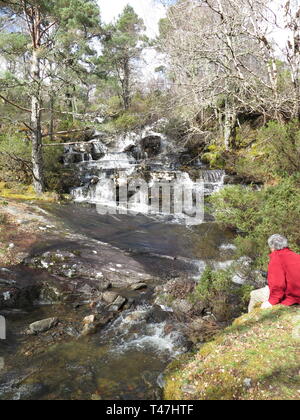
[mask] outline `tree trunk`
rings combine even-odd
[[[44,175],[43,171],[44,169],[42,147],[42,138],[41,115],[41,91],[40,82],[41,84],[40,75],[40,61],[37,52],[34,48],[32,58],[31,75],[34,82],[34,91],[32,92],[31,105],[31,113],[32,141],[32,155],[33,177],[33,182],[35,190],[37,194],[41,194],[44,190]]]
[[[50,141],[53,142],[54,140],[54,134],[53,136],[54,130],[54,122],[55,118],[54,113],[54,106],[55,102],[54,95],[55,94],[51,93],[50,102],[50,123],[49,127]]]
[[[124,66],[124,77],[122,89],[123,91],[122,93],[124,105],[125,110],[128,110],[130,106],[130,71],[129,60],[126,60]]]
[[[237,118],[236,111],[229,106],[226,99],[225,110],[224,132],[224,140],[225,148],[227,151],[235,147],[235,143]]]

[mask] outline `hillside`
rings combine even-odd
[[[300,400],[300,311],[298,307],[283,307],[277,306],[267,311],[257,310],[238,319],[234,323],[211,342],[204,345],[199,352],[189,356],[188,361],[185,357],[180,361],[175,361],[168,367],[164,399],[211,400]]]

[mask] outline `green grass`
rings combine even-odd
[[[166,400],[174,399],[209,400],[300,400],[300,307],[287,307],[277,306],[269,310],[257,310],[236,320],[233,325],[223,332],[212,341],[203,346],[200,351],[192,355],[188,363],[178,361],[167,368],[167,379],[164,394]],[[195,386],[194,392],[190,394],[184,393],[182,387],[187,384]],[[245,386],[245,380],[251,380],[251,386]]]

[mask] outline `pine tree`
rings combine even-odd
[[[30,62],[26,84],[26,91],[30,98],[30,107],[23,106],[24,98],[20,98],[20,104],[14,103],[2,95],[2,99],[9,103],[30,114],[30,124],[28,124],[31,133],[33,181],[36,192],[40,195],[45,189],[42,143],[43,104],[45,93],[55,82],[55,77],[59,73],[58,69],[75,68],[79,71],[79,58],[82,58],[84,53],[88,53],[90,39],[99,32],[100,15],[96,0],[0,0],[1,23],[7,22],[0,38],[0,53],[1,51],[1,39],[5,38],[5,44],[11,55],[15,52],[16,56],[24,52],[24,40],[27,40],[26,47],[26,56]]]
[[[119,88],[119,94],[122,100],[125,111],[130,107],[134,72],[134,66],[141,58],[142,53],[148,42],[148,38],[144,35],[145,29],[143,20],[139,17],[131,6],[127,5],[117,20],[115,24],[109,25],[105,29],[106,35],[104,41],[103,57],[101,63],[107,66],[109,70],[108,73],[117,80]]]

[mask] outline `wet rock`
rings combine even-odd
[[[129,298],[123,308],[125,310],[127,310],[131,308],[135,301],[133,298]]]
[[[131,290],[135,291],[147,288],[148,287],[147,284],[143,283],[135,283],[137,284],[132,284],[130,287]]]
[[[0,284],[0,309],[15,308],[21,308],[26,307],[32,304],[34,300],[38,298],[39,294],[39,288],[34,286],[22,287],[14,286],[16,287],[3,286],[3,288]]]
[[[47,388],[42,384],[25,384],[20,386],[17,390],[13,390],[13,394],[11,398],[13,400],[33,400],[42,397],[42,396],[46,391],[47,393]]]
[[[77,290],[81,293],[85,295],[90,296],[93,294],[93,288],[87,284],[84,285],[84,286]]]
[[[49,330],[57,325],[58,321],[58,319],[56,318],[50,318],[42,320],[32,323],[29,327],[29,333],[34,334],[38,334]]]
[[[96,334],[98,330],[105,326],[106,324],[114,318],[114,314],[112,313],[107,313],[102,316],[98,316],[94,318],[94,322],[92,323],[86,323],[78,338]]]
[[[126,303],[127,299],[121,296],[118,296],[114,301],[112,305],[110,305],[109,310],[111,312],[116,312],[120,310],[124,305]]]
[[[158,386],[162,389],[165,387],[166,383],[165,379],[164,378],[164,373],[161,373],[157,378],[157,382]]]
[[[248,284],[253,286],[256,288],[261,288],[267,285],[266,279],[263,275],[261,271],[253,270],[252,266],[253,260],[248,257],[240,257],[236,262],[232,264],[233,274],[232,280],[235,284],[240,285]]]
[[[85,325],[80,335],[81,337],[85,337],[86,336],[95,334],[97,331],[97,326],[93,324],[85,324]]]
[[[124,322],[130,323],[144,321],[146,318],[146,313],[141,311],[142,312],[136,311],[138,312],[134,312],[125,317]]]
[[[161,149],[161,137],[160,137],[156,135],[149,135],[151,136],[144,137],[141,142],[141,147],[143,152],[146,153],[146,156],[151,157],[157,156],[160,153]]]
[[[80,334],[75,328],[71,326],[66,326],[68,327],[64,328],[64,333],[71,337],[78,338]]]

